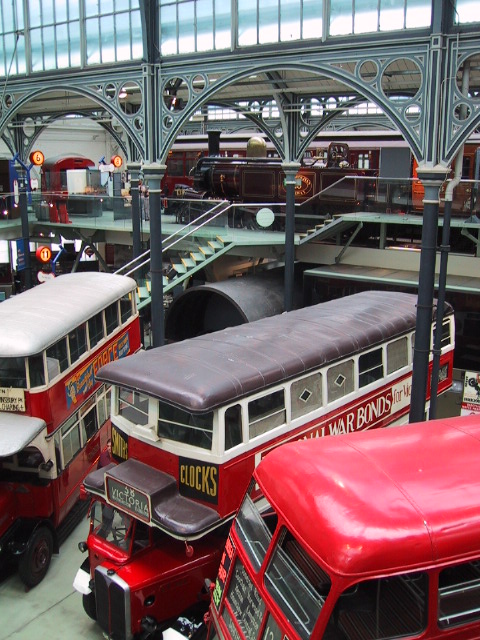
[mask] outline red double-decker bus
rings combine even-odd
[[[140,349],[140,329],[135,294],[136,281],[127,277],[103,273],[90,272],[62,275],[0,304],[0,485],[0,558],[1,562],[17,561],[21,578],[27,586],[36,586],[46,575],[53,551],[58,552],[62,531],[76,510],[81,484],[86,474],[95,466],[101,450],[105,446],[109,427],[109,389],[95,378],[97,371],[108,362],[122,358]]]
[[[480,487],[480,415],[472,415],[401,426],[397,428],[305,442],[290,443],[276,449],[263,459],[253,473],[252,481],[231,528],[214,587],[211,606],[208,640],[384,640],[398,638],[477,640],[480,636],[480,511],[477,504]],[[168,637],[179,638],[174,632]]]
[[[104,366],[97,376],[112,387],[112,449],[118,464],[89,474],[83,485],[96,502],[92,510],[89,538],[79,546],[89,554],[74,580],[88,615],[97,620],[105,633],[126,640],[138,634],[162,630],[173,618],[201,601],[204,578],[213,579],[212,568],[218,563],[219,540],[225,540],[227,529],[257,464],[272,449],[290,440],[309,439],[407,423],[410,403],[417,296],[409,294],[369,291],[149,350]],[[452,381],[454,338],[453,309],[447,304],[443,320],[439,392],[447,391]]]

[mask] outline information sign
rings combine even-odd
[[[107,490],[107,497],[110,503],[119,507],[123,510],[146,522],[150,522],[150,505],[149,496],[143,492],[133,487],[127,485],[107,475],[106,474]]]

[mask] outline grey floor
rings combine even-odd
[[[88,530],[88,522],[86,517],[72,533],[60,549],[60,554],[53,557],[47,576],[39,585],[27,592],[17,574],[13,574],[0,582],[0,640],[103,640],[103,632],[83,611],[81,596],[72,586],[76,572],[85,557],[77,548],[78,541],[85,540]]]

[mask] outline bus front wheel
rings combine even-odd
[[[53,536],[51,531],[46,527],[39,527],[33,534],[28,544],[25,552],[21,558],[19,564],[19,575],[24,584],[28,587],[33,587],[39,584],[45,576],[48,570],[51,561],[53,550]]]
[[[96,622],[97,617],[96,608],[96,602],[95,595],[92,591],[91,593],[83,595],[82,601],[84,610],[89,617]]]

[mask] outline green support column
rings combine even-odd
[[[300,167],[299,163],[292,162],[282,164],[282,168],[285,172],[286,202],[285,241],[284,294],[284,310],[289,311],[293,310],[294,290],[295,238],[295,197],[296,175]]]
[[[432,167],[424,166],[419,166],[417,173],[424,186],[425,193],[423,201],[424,205],[418,291],[417,312],[413,367],[411,403],[410,410],[410,422],[419,422],[425,420],[425,414],[429,361],[435,277],[435,268],[437,247],[439,197],[440,188],[445,179],[449,169],[443,165],[437,165]]]
[[[127,168],[130,174],[131,196],[132,218],[132,230],[133,252],[133,257],[134,259],[141,255],[142,251],[141,232],[140,200],[138,188],[139,182],[139,176],[141,168],[140,163],[129,163]]]
[[[161,219],[161,181],[166,171],[166,165],[151,163],[143,166],[144,179],[149,188],[150,210],[150,262],[151,284],[151,322],[153,338],[152,347],[163,346],[165,338],[163,294],[163,260],[162,253],[163,249]]]

